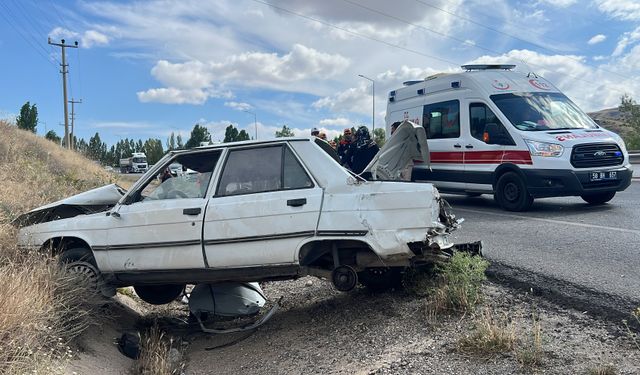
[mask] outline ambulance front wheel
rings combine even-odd
[[[523,180],[516,172],[505,172],[497,181],[495,195],[495,199],[502,208],[509,211],[525,211],[529,209],[533,202],[533,198],[529,193]]]

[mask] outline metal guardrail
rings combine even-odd
[[[640,164],[640,151],[636,150],[630,150],[629,153],[629,158],[631,163],[634,164]]]

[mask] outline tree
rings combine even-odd
[[[184,149],[184,145],[182,137],[179,133],[176,138],[177,148],[178,149]]]
[[[168,139],[167,140],[167,144],[166,144],[168,151],[170,151],[176,149],[176,141],[174,132],[171,132],[171,133]]]
[[[192,130],[189,139],[185,145],[185,148],[189,149],[200,146],[202,142],[211,143],[211,136],[207,128],[198,124],[196,124]]]
[[[106,145],[101,140],[98,132],[96,132],[94,136],[90,138],[87,150],[87,154],[86,156],[93,160],[102,161],[103,157],[106,152]]]
[[[61,140],[61,139],[56,133],[54,130],[50,130],[46,133],[45,138],[49,140],[50,140],[59,145]]]
[[[30,131],[35,133],[38,121],[38,114],[36,104],[31,105],[28,101],[21,107],[20,113],[16,120],[17,127],[21,129]]]
[[[385,129],[381,128],[375,128],[373,132],[373,138],[379,147],[383,146],[385,142]]]
[[[248,134],[245,130],[241,130],[240,133],[231,123],[225,130],[225,136],[223,142],[232,142],[250,140],[250,138]]]
[[[148,139],[144,144],[144,151],[147,157],[148,164],[155,164],[163,157],[164,153],[162,142],[158,139]]]
[[[282,128],[281,130],[275,132],[275,136],[276,138],[287,137],[291,137],[295,136],[293,131],[285,124]]]
[[[621,98],[621,102],[619,109],[623,119],[631,129],[624,137],[628,149],[636,149],[640,148],[640,106],[636,103],[634,99],[627,94],[624,94]]]

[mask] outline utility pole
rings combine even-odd
[[[73,98],[68,102],[72,104],[71,115],[71,126],[70,139],[70,143],[71,149],[75,149],[74,138],[74,134],[75,134],[74,130],[75,116],[74,104],[80,104],[82,103],[82,99],[78,100],[80,101],[75,101]]]
[[[368,77],[361,74],[358,75],[358,76],[365,79],[370,81],[372,84],[372,135],[371,133],[372,139],[376,140],[375,139],[375,133],[374,135],[375,127],[375,81],[372,79]]]
[[[255,140],[259,139],[258,138],[257,120],[256,113],[248,110],[244,110],[242,111],[253,115],[254,117],[255,136]]]
[[[65,40],[61,38],[61,43],[55,43],[51,41],[51,38],[48,39],[48,44],[61,47],[62,51],[61,73],[63,78],[63,89],[64,111],[65,134],[64,138],[66,147],[70,149],[71,147],[68,118],[67,93],[66,76],[68,72],[68,64],[66,64],[66,59],[65,48],[78,48],[78,43],[76,40],[73,45],[69,45],[65,44]]]

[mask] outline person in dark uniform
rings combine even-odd
[[[379,151],[379,148],[375,142],[371,138],[368,128],[364,126],[360,126],[357,130],[355,136],[355,145],[351,154],[351,170],[357,174],[361,174],[366,167]]]
[[[353,145],[353,141],[352,132],[350,128],[344,128],[343,136],[339,143],[337,147],[337,152],[343,166],[346,166],[347,168],[351,168],[351,162],[350,157],[351,153],[351,149]]]

